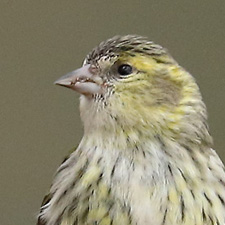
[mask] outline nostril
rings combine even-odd
[[[90,65],[89,69],[88,69],[90,73],[93,73],[91,74],[96,75],[98,72],[98,68],[94,65]]]

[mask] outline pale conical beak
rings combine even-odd
[[[88,64],[84,66],[65,75],[60,78],[53,83],[62,86],[64,86],[68,88],[70,88],[80,93],[85,95],[89,95],[99,93],[103,92],[102,91],[102,79],[97,75],[91,72],[90,65]]]

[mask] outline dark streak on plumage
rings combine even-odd
[[[205,192],[204,191],[204,195],[207,200],[211,206],[212,208],[212,202],[209,198]]]
[[[191,153],[192,151],[192,149],[186,145],[183,144],[182,147],[184,147],[184,149],[185,149],[189,152]]]
[[[86,223],[85,222],[87,217],[88,217],[89,211],[89,204],[84,211],[82,217],[81,218],[82,222]]]
[[[225,188],[225,180],[224,182],[221,178],[219,181]]]
[[[181,206],[181,217],[182,221],[184,221],[185,213],[185,206],[184,202],[183,195],[180,196]]]
[[[58,174],[64,170],[65,169],[71,166],[72,163],[74,163],[74,161],[69,162],[71,163],[68,162],[67,164],[67,162],[71,155],[71,153],[75,151],[77,147],[76,148],[72,148],[70,151],[70,153],[65,157],[57,171],[57,175]]]
[[[193,190],[190,190],[191,194],[193,198],[194,200],[195,198],[195,196]]]
[[[128,213],[129,224],[132,224],[132,220],[131,211],[131,207],[129,206],[127,206],[128,208],[127,214]]]
[[[62,217],[64,213],[65,209],[64,209],[62,213],[60,214],[56,220],[56,221],[55,225],[60,225],[62,220]]]
[[[173,174],[170,164],[168,164],[168,168],[171,175],[172,177],[173,175]]]
[[[98,186],[100,182],[101,181],[104,174],[103,175],[103,171],[99,176],[96,182],[97,187]]]
[[[119,157],[118,157],[115,162],[115,164],[114,164],[110,175],[111,179],[113,178],[116,166],[117,166],[119,159]]]
[[[181,175],[187,184],[187,179],[184,174],[180,168],[178,168],[179,171]]]
[[[202,210],[202,215],[203,221],[206,221],[206,215],[203,207]]]
[[[217,194],[218,197],[222,204],[223,205],[225,205],[225,201],[222,197],[221,195]]]
[[[165,143],[162,138],[158,133],[156,136],[155,134],[155,138],[157,139],[161,146],[161,150],[164,151],[167,156],[172,157],[172,156],[167,150],[166,152],[166,147]]]
[[[162,225],[164,225],[166,221],[166,218],[168,209],[166,208],[165,212],[164,213]]]
[[[97,162],[97,164],[100,164],[101,160],[102,162],[102,157],[100,157]],[[97,147],[96,146],[96,148],[97,148]]]
[[[210,220],[212,225],[214,224],[214,222],[211,216],[210,215],[208,216]]]

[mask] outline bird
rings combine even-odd
[[[37,225],[225,225],[225,171],[223,163],[213,148],[213,141],[209,131],[207,119],[207,110],[195,78],[176,61],[165,48],[139,35],[119,35],[102,42],[86,56],[82,67],[67,74],[57,80],[55,84],[66,87],[80,93],[80,114],[84,129],[84,134],[79,144],[57,169],[49,192],[44,199],[38,217]]]

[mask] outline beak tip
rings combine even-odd
[[[62,79],[58,79],[60,80],[56,80],[53,84],[55,85],[64,86],[70,86],[71,85],[71,81],[69,81]]]
[[[57,85],[66,87],[70,87],[74,86],[74,82],[75,82],[77,78],[82,77],[86,77],[88,78],[93,75],[91,74],[90,73],[89,69],[90,65],[85,65],[87,66],[82,67],[79,69],[73,71],[65,75],[58,79],[54,82],[54,85]]]

